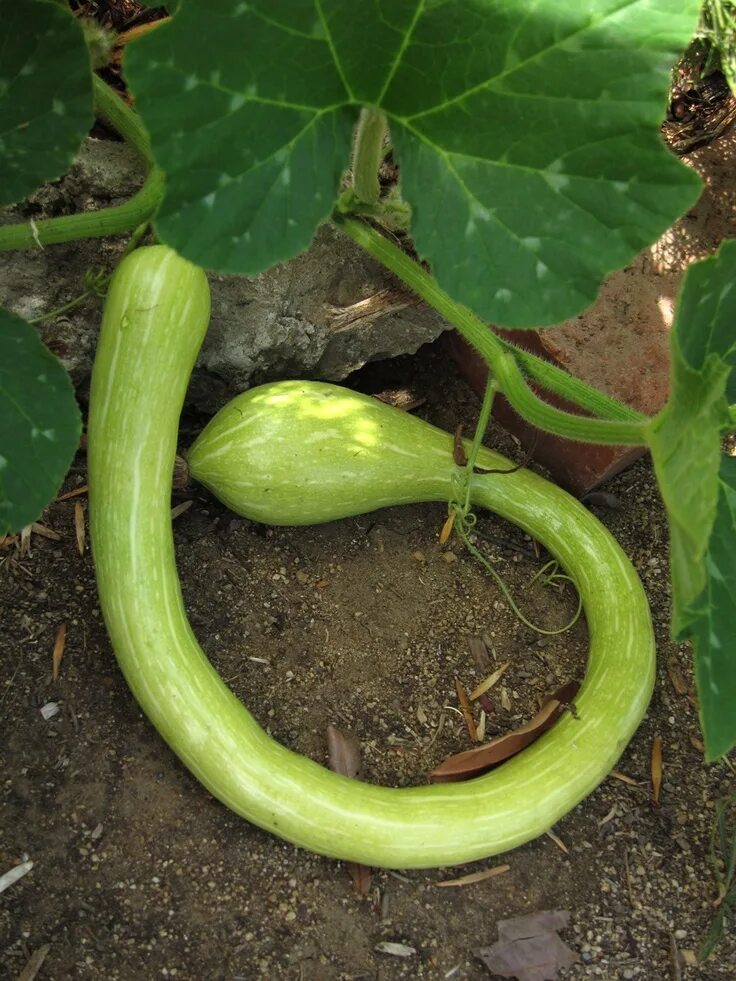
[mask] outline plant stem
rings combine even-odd
[[[95,211],[28,222],[0,226],[0,251],[34,248],[76,240],[122,234],[150,221],[163,197],[164,187],[164,173],[153,164],[149,137],[138,115],[105,83],[97,76],[93,74],[93,88],[96,113],[113,127],[142,157],[150,169],[148,176],[142,187],[132,198],[120,205]]]
[[[451,323],[483,357],[492,369],[502,391],[514,408],[527,420],[542,430],[576,441],[600,443],[606,445],[645,445],[645,423],[639,421],[594,419],[565,412],[550,405],[534,394],[525,381],[514,356],[476,315],[450,298],[420,266],[368,224],[335,215],[336,225],[371,255],[385,266]],[[559,381],[558,392],[573,401],[580,386],[568,388]]]
[[[483,438],[487,430],[495,395],[498,389],[498,383],[489,372],[480,412],[466,466],[468,476],[472,475]]]
[[[132,198],[120,205],[95,211],[34,221],[0,226],[0,251],[35,248],[76,240],[123,234],[150,220],[163,197],[164,177],[162,170],[154,167],[141,188]]]
[[[135,149],[149,166],[154,165],[149,136],[138,114],[128,106],[126,102],[108,85],[97,75],[93,73],[93,89],[95,113],[109,125],[131,146]]]
[[[357,200],[369,204],[377,204],[380,192],[378,173],[383,155],[383,144],[387,127],[386,116],[378,110],[366,107],[361,110],[353,152],[352,169],[354,193]]]
[[[497,338],[505,349],[513,354],[525,374],[532,378],[548,390],[565,398],[594,415],[606,419],[647,423],[647,417],[621,402],[593,388],[562,369],[538,356],[531,353],[501,337]]]

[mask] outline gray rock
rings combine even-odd
[[[331,225],[320,227],[309,251],[256,277],[209,275],[212,292],[212,322],[189,389],[189,402],[206,411],[214,411],[232,396],[255,384],[281,378],[305,377],[339,381],[367,362],[412,352],[437,337],[447,324],[436,313],[409,293],[395,278]],[[82,241],[11,253],[0,253],[0,304],[29,319],[62,306],[83,291],[85,274],[92,269],[110,272],[126,245],[126,237]],[[143,182],[144,172],[134,153],[124,144],[88,139],[68,176],[43,187],[27,201],[1,212],[0,221],[25,221],[114,205],[133,195]],[[74,309],[39,325],[47,345],[61,358],[76,384],[83,387],[91,371],[102,301],[92,296]]]

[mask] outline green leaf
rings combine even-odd
[[[0,308],[0,535],[19,530],[36,519],[56,493],[78,446],[81,429],[81,419],[69,376],[59,362],[42,343],[36,330],[18,316]]]
[[[673,589],[673,634],[677,640],[693,639],[696,659],[696,673],[708,758],[722,754],[736,741],[736,645],[732,628],[736,614],[736,524],[734,517],[736,463],[721,453],[721,434],[731,426],[729,404],[736,363],[736,239],[723,243],[716,255],[691,266],[683,279],[671,341],[671,391],[667,405],[650,425],[647,438],[668,516],[671,542],[671,573]]]
[[[413,206],[413,241],[446,291],[487,318],[507,327],[557,323],[591,303],[604,276],[630,260],[696,200],[700,179],[665,150],[658,133],[673,62],[689,40],[697,20],[699,0],[595,0],[565,5],[556,0],[381,0],[216,0],[207,4],[185,3],[171,23],[129,45],[125,70],[151,135],[155,157],[168,175],[167,194],[157,220],[158,234],[192,261],[229,272],[256,273],[303,250],[334,204],[359,107],[370,104],[385,111],[400,164],[403,197]]]
[[[676,636],[684,636],[690,621],[689,606],[702,591],[706,579],[705,556],[717,507],[722,434],[730,425],[728,393],[736,356],[736,240],[731,239],[722,245],[716,255],[691,266],[683,279],[670,341],[672,363],[670,396],[666,406],[649,427],[648,440],[670,525],[673,592],[673,628]]]
[[[717,511],[705,559],[706,578],[705,587],[690,609],[691,621],[688,631],[693,643],[701,718],[708,760],[713,760],[729,751],[736,743],[736,640],[734,633],[734,618],[736,614],[736,458],[723,455],[719,474]]]
[[[93,121],[90,61],[81,30],[70,11],[46,0],[26,0],[3,5],[2,26],[4,41],[0,48],[0,206],[22,199],[44,182],[57,178],[67,171]]]

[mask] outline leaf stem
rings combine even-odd
[[[164,187],[164,173],[154,165],[148,135],[140,119],[110,87],[95,75],[93,84],[95,111],[119,133],[143,158],[150,170],[145,182],[138,192],[123,204],[90,212],[20,223],[0,225],[0,251],[39,248],[49,245],[84,239],[123,234],[151,220],[163,197]]]
[[[0,226],[0,251],[37,248],[77,240],[123,234],[150,220],[162,199],[164,187],[164,174],[159,168],[153,168],[142,187],[132,198],[120,205],[95,211],[34,221]]]
[[[353,185],[356,201],[372,205],[378,203],[380,192],[378,173],[384,152],[383,145],[387,127],[386,117],[382,112],[376,109],[365,107],[361,111],[356,134],[352,163]]]
[[[108,85],[97,75],[93,73],[93,86],[94,106],[96,115],[102,119],[132,147],[137,151],[150,168],[154,162],[148,133],[144,126],[140,116]]]
[[[649,418],[634,409],[588,385],[557,366],[496,335],[502,346],[514,355],[523,372],[551,392],[565,398],[594,415],[606,419],[646,423]]]
[[[498,383],[489,372],[482,403],[466,466],[466,470],[469,479],[474,471],[479,450],[484,436],[487,430],[495,395],[498,389]]]
[[[492,369],[502,391],[514,408],[526,419],[539,428],[572,440],[610,445],[641,445],[645,443],[645,422],[625,419],[598,419],[572,414],[556,408],[543,401],[528,386],[516,360],[516,356],[475,314],[452,299],[440,288],[433,278],[399,248],[366,223],[335,215],[336,225],[371,255],[385,266],[451,323],[482,356]],[[580,391],[580,386],[568,386],[556,375],[557,391],[573,402]]]

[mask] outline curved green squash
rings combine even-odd
[[[574,499],[530,472],[473,477],[471,498],[528,530],[551,550],[578,584],[587,618],[591,642],[588,672],[577,701],[578,720],[567,713],[547,735],[498,770],[469,782],[393,790],[349,780],[280,746],[265,733],[219,678],[200,648],[187,621],[176,571],[169,508],[178,418],[191,369],[206,328],[208,301],[203,273],[161,246],[135,252],[122,263],[111,284],[94,372],[89,423],[90,518],[101,605],[118,660],[139,703],[175,752],[214,795],[251,821],[288,840],[324,854],[378,866],[421,867],[466,862],[510,849],[544,832],[596,786],[613,767],[646,710],[654,679],[653,637],[647,602],[633,567],[609,533]],[[288,382],[252,390],[229,404],[213,420],[189,452],[190,471],[239,512],[274,524],[324,521],[401,502],[448,499],[454,474],[451,437],[417,419],[340,388],[316,383]],[[506,465],[500,456],[484,450],[478,463],[486,468]]]

